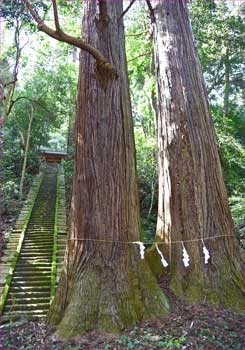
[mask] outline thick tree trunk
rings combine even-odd
[[[80,62],[80,74],[78,86],[76,136],[75,170],[71,211],[71,223],[64,268],[53,304],[50,311],[49,320],[51,324],[57,324],[57,335],[68,337],[94,329],[99,329],[110,332],[117,331],[134,324],[144,318],[165,314],[169,308],[167,300],[158,287],[156,281],[145,260],[140,259],[138,248],[133,244],[111,243],[109,241],[138,241],[140,237],[139,205],[136,184],[135,157],[135,149],[133,137],[133,128],[126,67],[123,23],[117,19],[122,12],[122,1],[100,1],[97,9],[96,1],[86,0],[84,4],[84,13],[82,30],[84,40],[100,50],[116,69],[119,75],[111,75],[97,66],[94,59],[87,53],[81,51]],[[108,242],[93,241],[104,240]]]
[[[177,295],[184,295],[193,301],[201,301],[206,300],[211,303],[227,306],[239,311],[243,305],[242,290],[243,286],[242,282],[241,261],[238,242],[235,236],[217,148],[214,128],[211,118],[206,90],[194,43],[188,15],[186,0],[173,1],[165,0],[157,3],[155,9],[154,35],[158,94],[158,137],[159,159],[159,209],[157,227],[157,240],[164,241],[168,255],[170,267],[171,286]],[[208,264],[204,263],[202,240],[184,244],[190,256],[190,266],[185,269],[182,259],[182,243],[170,243],[176,241],[199,239],[203,238],[211,256]],[[222,236],[215,239],[204,240],[214,236]]]

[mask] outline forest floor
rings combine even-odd
[[[85,335],[68,340],[63,340],[57,339],[52,335],[54,328],[48,327],[44,320],[40,321],[28,321],[23,320],[1,328],[1,342],[0,349],[7,350],[103,350],[126,350],[130,349],[141,350],[167,349],[172,350],[178,349],[193,350],[242,350],[244,342],[244,325],[242,316],[223,310],[214,308],[204,304],[200,305],[190,305],[183,301],[178,299],[169,291],[166,281],[162,280],[160,285],[168,296],[173,306],[173,311],[166,317],[162,319],[156,319],[144,322],[130,329],[126,330],[119,335],[111,334],[105,334],[98,332],[91,332]]]

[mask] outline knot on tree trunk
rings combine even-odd
[[[113,81],[114,79],[118,78],[118,73],[117,71],[110,63],[106,62],[99,62],[97,61],[96,69],[95,74],[96,74],[96,78],[99,82],[103,90],[109,87]]]

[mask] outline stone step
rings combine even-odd
[[[26,236],[32,235],[33,236],[38,236],[40,235],[42,237],[49,236],[47,235],[52,235],[53,226],[51,227],[46,227],[48,228],[44,231],[43,229],[43,231],[35,230],[31,228],[26,232]]]
[[[31,266],[25,267],[27,266],[17,266],[15,270],[17,274],[18,273],[25,273],[29,274],[34,273],[46,273],[50,271],[51,271],[51,266],[53,265],[49,264],[51,265],[44,265],[39,267],[30,265]]]
[[[11,242],[12,244],[16,244],[16,247],[18,245],[19,241],[20,238],[17,239],[11,239]],[[7,241],[10,242],[10,241]],[[9,244],[9,243],[8,244]]]
[[[3,256],[8,255],[13,255],[16,251],[16,249],[7,249],[5,250],[4,251]]]
[[[25,270],[32,269],[34,270],[39,269],[37,270],[47,269],[51,267],[52,266],[52,262],[51,257],[42,258],[32,257],[34,258],[27,257],[23,258],[23,257],[19,259],[16,265],[15,270],[18,271],[18,269]]]
[[[16,250],[16,249],[18,245],[18,243],[16,242],[10,242],[12,243],[8,243],[5,248],[3,252],[3,254],[8,250]]]
[[[10,254],[12,255],[4,256],[2,257],[1,260],[3,263],[7,263],[11,262],[14,254]]]
[[[32,217],[29,223],[28,228],[28,229],[33,228],[42,230],[46,230],[48,226],[49,227],[54,225],[55,220],[54,216],[50,217],[46,217],[46,215],[44,218],[36,217]],[[40,225],[41,223],[41,226],[37,226]]]
[[[26,234],[31,234],[29,233],[38,234],[46,234],[50,233],[53,229],[54,228],[54,224],[49,224],[41,223],[36,225],[34,226],[36,227],[29,226],[26,232]],[[41,231],[40,228],[40,227],[42,227]]]
[[[36,260],[37,263],[42,261],[45,262],[51,262],[52,258],[51,254],[49,254],[46,256],[45,257],[42,253],[42,255],[37,256],[29,255],[31,256],[27,255],[21,255],[19,260],[22,262],[29,263],[35,263]]]
[[[32,233],[25,236],[25,240],[33,240],[31,241],[36,240],[38,241],[43,240],[48,240],[52,238],[53,238],[53,233],[52,235],[49,231],[49,233],[44,235],[45,234],[36,233],[38,234],[32,234]]]
[[[20,239],[21,234],[12,234],[9,238],[7,242],[6,241],[6,245],[12,243],[14,243]]]
[[[54,239],[53,235],[48,234],[50,235],[46,236],[40,236],[40,235],[36,237],[31,235],[25,238],[23,244],[23,245],[28,244],[38,244],[42,243],[44,244],[48,244],[52,243]]]
[[[47,263],[47,264],[51,264],[52,262],[52,258],[50,257],[43,258],[39,257],[40,258],[34,257],[22,257],[21,260],[21,264],[24,263],[35,264],[39,265]]]
[[[49,274],[43,274],[37,273],[30,275],[22,273],[18,272],[20,273],[14,275],[12,279],[12,283],[19,283],[32,284],[32,282],[38,283],[39,280],[41,284],[43,281],[47,281],[50,282],[51,276],[50,271]]]
[[[41,226],[43,229],[43,231],[48,230],[46,229],[52,228],[54,224],[54,219],[53,221],[49,221],[45,220],[45,222],[41,221],[35,220],[35,223],[29,224],[28,228],[29,232],[31,230],[35,231],[39,231]],[[34,222],[34,219],[33,220]]]
[[[42,237],[38,236],[39,237],[30,236],[26,237],[24,241],[22,246],[32,244],[40,244],[42,243],[46,245],[52,243],[54,239],[53,235],[50,235],[46,237]]]
[[[28,229],[27,233],[31,232],[36,233],[46,233],[53,229],[54,229],[54,222],[50,223],[46,223],[40,222],[41,223],[36,223],[34,226],[32,225],[29,226]],[[42,227],[42,230],[40,230],[40,227]]]
[[[49,299],[50,297],[50,290],[46,291],[41,291],[23,292],[17,292],[19,291],[9,293],[8,295],[8,299],[11,300],[17,299],[20,304],[23,300],[23,303],[25,303],[24,300],[27,299],[44,299],[42,298]]]
[[[35,251],[35,253],[34,253],[30,251],[28,252],[21,252],[21,257],[22,259],[26,258],[37,259],[43,259],[41,258],[47,259],[45,258],[49,259],[52,259],[51,254],[49,251],[44,252],[46,251],[41,252]]]
[[[21,250],[21,254],[24,255],[27,253],[37,254],[41,253],[39,254],[47,253],[52,254],[53,250],[53,247],[49,245],[39,246],[24,246]]]
[[[41,275],[45,276],[50,275],[51,271],[51,267],[49,268],[44,268],[40,269],[36,268],[19,268],[15,269],[15,277],[22,276],[27,276],[25,277],[32,276]]]
[[[30,286],[24,286],[26,285],[21,286],[17,285],[19,286],[14,285],[16,286],[11,285],[10,288],[9,292],[10,294],[13,293],[32,293],[34,292],[45,293],[49,292],[50,294],[50,286],[43,285],[43,286],[38,285]]]
[[[22,305],[23,308],[23,305],[34,304],[50,304],[50,295],[45,296],[39,295],[38,297],[34,296],[35,297],[22,296],[20,299],[20,296],[17,297],[13,295],[12,298],[8,298],[8,300],[6,304],[5,304],[6,306],[17,305]]]
[[[50,286],[50,278],[46,280],[44,279],[43,281],[42,279],[30,281],[31,280],[12,280],[11,285],[11,287],[21,287],[19,288],[26,287],[37,287]]]
[[[30,233],[26,234],[25,239],[26,240],[31,240],[29,239],[33,240],[34,239],[38,241],[39,240],[50,240],[48,239],[53,238],[53,234],[49,232],[47,233]]]
[[[26,243],[22,245],[22,250],[28,249],[29,251],[29,248],[32,252],[33,249],[40,250],[45,249],[49,249],[51,250],[52,246],[51,248],[50,242],[48,243],[39,242],[38,244],[35,242],[30,243],[26,244]]]
[[[33,310],[28,312],[16,311],[8,312],[2,316],[1,317],[1,321],[2,323],[13,322],[17,320],[22,318],[33,319],[45,318],[47,315],[48,310]]]
[[[4,308],[4,313],[6,313],[9,311],[21,311],[24,313],[29,311],[33,311],[35,312],[38,310],[43,310],[47,312],[49,310],[50,304],[51,303],[47,302],[45,303],[39,303],[25,304],[23,307],[23,304],[6,304]]]

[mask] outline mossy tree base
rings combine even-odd
[[[234,312],[241,313],[244,309],[243,278],[242,273],[238,274],[231,266],[230,262],[225,258],[220,264],[214,267],[212,263],[208,266],[202,267],[201,271],[193,273],[187,273],[186,276],[181,276],[177,272],[171,277],[170,287],[177,296],[185,296],[189,302],[198,302],[196,303],[206,302],[217,307],[227,308]]]
[[[162,276],[167,273],[170,274],[170,287],[176,296],[185,298],[191,303],[201,303],[206,302],[217,307],[226,308],[238,313],[244,312],[244,292],[243,277],[241,267],[241,261],[240,256],[233,257],[233,262],[218,250],[209,250],[212,255],[211,259],[208,264],[204,264],[202,253],[196,242],[195,246],[189,245],[188,252],[191,257],[197,256],[196,260],[192,259],[190,266],[185,268],[182,261],[181,249],[177,248],[174,254],[172,263],[170,263],[170,268],[164,269],[160,262],[160,258],[154,246],[146,252],[146,258],[153,273],[157,276]],[[173,261],[178,261],[177,266]],[[166,251],[163,253],[166,255]]]
[[[145,319],[162,316],[166,315],[170,310],[170,306],[168,301],[157,285],[156,280],[151,271],[144,260],[130,261],[128,256],[121,256],[117,263],[117,267],[111,264],[103,265],[99,264],[95,266],[88,261],[84,268],[76,279],[67,283],[67,276],[63,270],[61,280],[58,292],[50,310],[49,317],[49,323],[57,326],[56,335],[63,338],[73,337],[95,329],[111,333],[118,332],[128,327],[132,326]],[[67,289],[68,293],[65,298],[64,293]],[[60,302],[65,299],[66,301],[65,305]],[[134,250],[134,256],[138,254]]]

